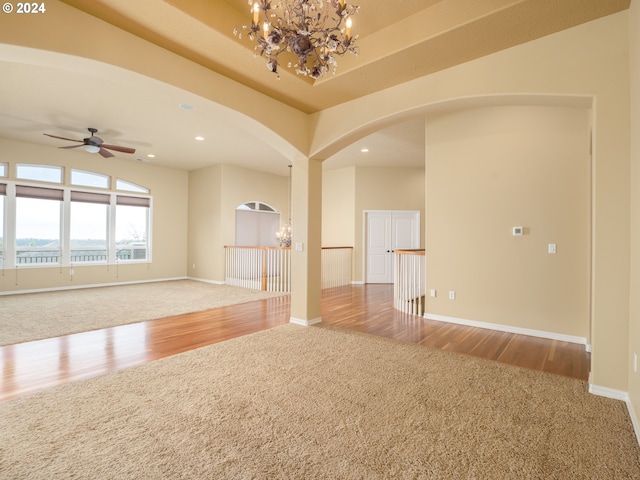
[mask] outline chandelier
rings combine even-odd
[[[276,238],[278,241],[280,247],[291,247],[292,237],[291,224],[287,224],[282,227],[280,231],[276,233]]]
[[[247,37],[256,43],[254,50],[267,59],[267,68],[278,76],[279,58],[283,52],[291,52],[297,59],[297,64],[289,61],[287,66],[294,69],[297,74],[317,79],[323,76],[330,71],[335,74],[337,66],[336,57],[344,55],[348,52],[358,55],[358,47],[354,45],[357,38],[351,34],[352,23],[351,16],[359,12],[359,7],[348,4],[343,0],[281,0],[277,3],[267,0],[249,0],[248,4],[253,4],[251,26],[243,26],[242,30],[248,30]],[[243,35],[236,27],[233,33],[241,39]]]

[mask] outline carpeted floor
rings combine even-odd
[[[219,285],[189,280],[170,281],[48,292],[0,296],[0,346],[13,344],[127,324],[210,309],[283,295],[279,293],[257,291],[225,285]]]
[[[624,403],[588,394],[584,382],[321,325],[307,328],[290,324],[160,360],[142,366],[0,404],[0,477],[15,479],[248,479],[404,479],[640,479],[640,451]]]

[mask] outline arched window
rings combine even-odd
[[[236,217],[235,244],[238,246],[278,246],[276,235],[280,228],[280,213],[273,207],[261,201],[250,201],[236,207]]]
[[[110,176],[93,172],[75,169],[71,169],[71,185],[85,187],[109,189],[111,180]]]
[[[241,205],[237,207],[237,210],[250,210],[259,211],[278,212],[273,207],[265,203],[258,201],[252,201]]]

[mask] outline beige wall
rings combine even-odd
[[[235,244],[235,208],[249,201],[261,201],[270,205],[281,212],[281,223],[287,222],[288,202],[288,178],[229,165],[217,165],[189,172],[189,253],[188,268],[190,277],[215,282],[224,282],[224,246]]]
[[[156,280],[170,278],[181,278],[186,276],[187,243],[187,197],[188,181],[186,172],[118,158],[107,159],[80,151],[71,151],[31,144],[0,139],[2,161],[10,164],[10,180],[14,180],[15,163],[32,163],[44,165],[59,165],[65,167],[67,180],[71,167],[112,176],[112,184],[118,178],[149,188],[153,199],[152,236],[153,240],[152,263],[129,265],[74,266],[74,276],[69,275],[69,269],[57,267],[6,269],[0,277],[0,292],[58,288],[69,288],[87,285]]]
[[[188,277],[217,282],[224,282],[224,245],[233,245],[235,237],[235,208],[242,203],[257,200],[267,203],[283,213],[281,220],[286,222],[288,207],[288,178],[227,165],[216,165],[191,172],[165,168],[118,158],[106,159],[81,152],[72,152],[31,144],[0,139],[0,148],[13,173],[15,163],[30,163],[60,165],[110,175],[114,178],[121,178],[149,188],[153,197],[154,216],[152,220],[153,260],[150,264],[107,266],[74,266],[74,277],[68,275],[68,268],[60,269],[59,267],[7,269],[0,278],[0,292],[56,288],[66,288],[89,285]]]
[[[594,142],[592,232],[592,301],[591,305],[592,383],[609,389],[627,391],[628,352],[619,346],[628,344],[629,324],[629,226],[630,172],[629,153],[630,137],[629,116],[629,14],[625,11],[514,47],[359,99],[312,115],[312,124],[315,130],[311,145],[312,155],[325,158],[361,136],[365,136],[373,125],[386,125],[454,103],[458,106],[464,103],[491,102],[498,104],[523,104],[560,105],[564,102],[580,104],[580,97],[594,98]]]
[[[337,246],[355,246],[355,229],[354,225],[355,211],[355,186],[356,168],[352,167],[323,171],[322,190],[322,247]]]
[[[413,210],[420,211],[421,230],[424,230],[425,212],[424,169],[420,168],[364,167],[357,167],[356,172],[356,180],[355,201],[356,205],[354,222],[355,228],[354,273],[354,282],[364,281],[363,257],[364,253],[363,223],[365,210]],[[424,235],[421,234],[421,246],[424,247]]]
[[[627,346],[633,351],[640,348],[636,340],[629,341],[630,309],[632,314],[631,331],[636,337],[640,330],[638,316],[640,306],[630,293],[629,277],[635,292],[640,271],[635,247],[640,239],[638,216],[638,145],[634,139],[633,164],[630,163],[630,112],[637,119],[638,53],[634,44],[632,66],[635,84],[629,81],[629,32],[637,45],[638,17],[638,0],[632,0],[632,9],[475,60],[353,101],[308,117],[261,94],[229,81],[223,77],[58,2],[42,17],[17,19],[2,32],[2,41],[97,59],[156,78],[211,99],[245,114],[252,125],[261,129],[261,134],[291,159],[299,151],[314,158],[325,158],[377,126],[395,123],[416,114],[427,114],[434,105],[495,96],[497,102],[508,103],[519,96],[549,104],[579,96],[593,97],[594,152],[592,186],[592,296],[591,301],[592,383],[612,389],[640,393],[636,377],[629,373],[631,355]],[[154,220],[154,240],[162,242],[158,252],[186,251],[186,225],[187,173],[152,169],[141,170],[146,166],[117,162],[112,164],[141,178],[140,183],[147,185],[145,173],[156,183],[160,205],[171,205],[168,216]],[[118,278],[150,278],[184,275],[186,257],[185,253],[166,260],[166,264],[152,264],[149,270],[119,269]],[[67,281],[48,270],[37,278],[23,277],[29,284],[68,285]],[[189,254],[189,264],[201,265],[208,239],[202,237],[191,240],[198,250]],[[93,283],[95,277],[111,281],[115,272],[88,272],[84,280]],[[361,222],[358,211],[375,208],[361,202],[356,192],[354,226]],[[197,212],[189,218],[191,233],[200,217],[209,221],[205,212]],[[0,288],[10,287],[11,281],[4,276]],[[361,230],[355,227],[354,237],[357,247]],[[213,270],[207,274],[216,280],[220,273]],[[53,24],[56,31],[65,31],[68,35],[53,35]],[[173,187],[170,195],[163,190],[169,183]],[[94,49],[100,43],[114,48]],[[26,155],[34,150],[19,148]],[[189,200],[202,194],[196,190]],[[636,94],[630,103],[629,90]],[[61,158],[51,153],[48,158]]]
[[[424,225],[424,207],[425,203],[424,182],[424,168],[366,167],[351,167],[341,169],[324,171],[323,176],[323,246],[354,246],[354,259],[353,282],[363,282],[363,223],[365,210],[415,210],[421,213],[421,225]],[[424,238],[421,238],[421,245],[424,246]]]
[[[353,247],[353,282],[363,282],[363,259],[364,251],[362,234],[365,210],[416,210],[420,212],[420,224],[424,225],[424,168],[364,167],[350,167],[324,171],[322,177],[322,245],[326,247],[335,246],[346,246]],[[420,244],[424,248],[424,236],[421,234]]]
[[[222,174],[220,164],[192,171],[188,173],[189,193],[188,236],[188,277],[212,281],[224,281],[220,276],[219,259],[224,245],[221,232],[221,181]]]
[[[437,298],[427,298],[426,313],[585,338],[589,337],[590,295],[590,111],[586,109],[549,107],[490,107],[479,108],[428,118],[426,130],[427,156],[427,289],[437,289]],[[513,226],[524,226],[524,236],[512,236]],[[547,253],[549,243],[557,244],[557,254]],[[449,300],[447,291],[456,291],[455,301]]]
[[[629,29],[630,33],[631,99],[631,237],[631,257],[630,312],[629,353],[627,363],[629,367],[628,384],[628,389],[632,407],[636,414],[640,413],[640,374],[634,370],[634,354],[640,355],[640,217],[640,0],[632,0],[629,14],[630,22]]]
[[[235,210],[239,205],[251,201],[261,201],[268,204],[281,213],[281,224],[286,224],[288,213],[288,177],[275,175],[230,165],[222,165],[222,192],[221,215],[223,228],[222,237],[225,245],[233,245],[235,241]]]

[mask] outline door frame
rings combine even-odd
[[[413,240],[417,242],[416,248],[420,248],[422,236],[421,225],[421,210],[379,210],[369,209],[367,210],[363,210],[362,233],[361,241],[362,247],[362,284],[367,284],[367,270],[368,248],[367,236],[368,234],[368,215],[372,213],[403,213],[405,214],[410,213],[415,215],[417,228],[416,229],[416,236]],[[392,224],[390,228],[394,228]]]

